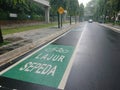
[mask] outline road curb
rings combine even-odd
[[[119,33],[120,33],[120,29],[107,25],[103,24],[98,24],[100,25],[107,28],[111,29],[116,32]]]
[[[8,52],[4,54],[0,55],[0,66],[1,66],[9,62],[13,62],[11,61],[18,57],[25,54],[26,53],[37,47],[42,45],[48,42],[61,35],[73,28],[79,24],[74,24],[76,25],[72,25],[62,30],[50,35],[40,39],[34,42],[30,43],[18,48]]]

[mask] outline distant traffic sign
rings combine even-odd
[[[58,10],[59,14],[63,14],[64,12],[64,8],[60,7],[59,8]]]

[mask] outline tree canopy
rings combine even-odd
[[[93,4],[94,11],[93,9],[92,13],[93,13],[96,20],[104,19],[104,21],[111,20],[112,17],[115,21],[115,18],[120,11],[120,0],[91,0],[93,1],[89,2],[89,4]],[[95,3],[90,3],[93,2]]]
[[[52,15],[53,14],[57,14],[58,8],[61,7],[63,7],[66,11],[67,9],[68,14],[70,15],[74,15],[79,14],[79,5],[78,0],[50,0],[51,10]]]
[[[79,12],[79,18],[81,22],[84,16],[84,7],[83,2],[81,5],[80,3]]]
[[[41,5],[37,3],[32,0],[0,0],[0,13],[1,11],[0,16],[1,16],[0,19],[7,20],[9,19],[8,14],[11,13],[16,13],[18,15],[17,19],[24,19],[22,20],[27,19],[28,19],[28,16],[32,17],[30,18],[33,19],[37,18],[37,20],[40,16],[44,16],[44,10],[41,6]]]

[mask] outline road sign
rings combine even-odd
[[[15,65],[12,66],[4,72],[3,72],[1,76],[2,76],[14,79],[19,80],[26,82],[34,83],[37,84],[49,86],[53,87],[58,88],[59,85],[63,76],[68,65],[74,50],[74,47],[70,46],[58,45],[53,45],[51,44],[41,50],[39,50],[35,52],[29,56],[23,59]]]
[[[17,18],[17,14],[13,13],[10,13],[9,16],[12,17]]]
[[[58,10],[59,14],[63,14],[64,12],[64,8],[60,7],[59,8]]]

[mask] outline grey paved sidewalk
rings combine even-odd
[[[107,24],[106,25],[119,29],[120,29],[120,26],[119,25]]]
[[[99,24],[105,27],[109,28],[116,32],[120,33],[120,26],[118,25],[106,24]]]
[[[37,40],[45,37],[52,34],[57,32],[60,31],[61,31],[66,28],[69,27],[69,24],[63,24],[65,25],[61,28],[57,28],[57,26],[47,28],[37,29],[32,30],[18,33],[6,35],[5,34],[4,39],[7,38],[16,37],[20,37],[24,39],[31,40],[33,42]]]
[[[13,34],[2,36],[5,38],[3,39],[10,38],[22,38],[22,40],[16,41],[12,43],[11,44],[6,46],[0,47],[0,49],[3,48],[9,47],[6,49],[10,49],[12,50],[1,55],[0,56],[0,66],[8,62],[12,62],[13,59],[18,57],[22,55],[27,52],[28,52],[32,49],[39,46],[44,44],[44,43],[48,42],[53,39],[64,33],[72,28],[78,24],[71,24],[73,25],[65,24],[64,24],[62,28],[57,28],[57,26],[52,27],[48,28],[38,29],[27,31]]]

